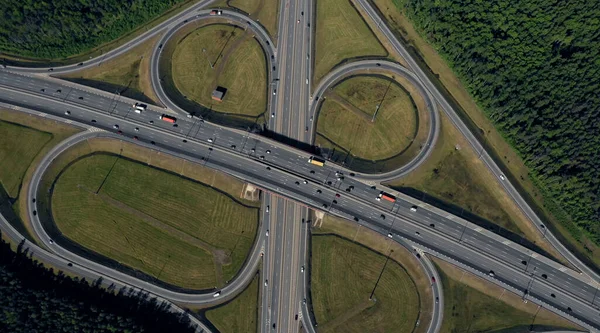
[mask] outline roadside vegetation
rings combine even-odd
[[[481,223],[493,223],[513,233],[513,241],[518,242],[520,237],[527,239],[560,261],[565,262],[552,246],[548,244],[515,204],[513,200],[507,196],[500,184],[500,180],[490,173],[479,157],[478,153],[473,150],[465,139],[444,114],[442,113],[438,140],[430,156],[421,166],[404,177],[389,183],[391,187],[425,201],[466,219],[475,222],[482,219]]]
[[[493,7],[490,3],[472,3],[467,7],[446,1],[439,2],[427,1],[417,4],[413,2],[375,0],[386,15],[395,22],[396,32],[410,41],[469,116],[481,130],[480,134],[495,151],[496,158],[512,171],[512,182],[522,187],[527,199],[535,204],[538,211],[570,246],[582,256],[598,265],[600,260],[597,244],[600,238],[598,197],[598,170],[592,165],[599,157],[592,122],[586,121],[597,108],[600,101],[593,92],[598,90],[595,70],[591,70],[599,58],[596,32],[592,27],[597,8],[588,3],[574,3],[558,8],[551,4],[533,0],[524,0],[511,4],[509,12],[502,6]],[[406,16],[417,26],[416,31],[406,22]],[[419,35],[426,36],[433,48],[428,46]],[[466,90],[459,86],[460,81],[465,82]],[[434,49],[439,50],[441,57],[434,55]],[[522,63],[524,53],[528,61]]]
[[[39,117],[31,116],[16,111],[0,110],[0,159],[0,211],[17,230],[33,242],[31,227],[26,216],[26,200],[20,200],[29,184],[30,178],[39,160],[54,146],[64,139],[78,132],[79,129]]]
[[[229,302],[209,310],[205,314],[207,319],[222,333],[236,333],[240,332],[249,333],[257,332],[258,325],[259,279],[257,275],[253,280],[240,295]]]
[[[317,82],[331,70],[335,66],[345,61],[362,57],[387,57],[388,53],[370,29],[349,0],[319,0],[316,5],[315,50],[314,75],[314,81]]]
[[[40,5],[33,1],[21,1],[11,0],[4,3],[0,24],[0,52],[16,57],[27,57],[42,60],[61,59],[87,53],[91,56],[96,56],[107,50],[116,46],[110,43],[143,32],[135,29],[156,25],[160,19],[176,12],[184,5],[193,3],[195,1],[177,0],[132,0],[125,2],[107,0],[97,1],[92,4],[65,0],[48,2]]]
[[[411,332],[415,325],[418,317],[419,297],[414,283],[403,267],[391,259],[387,264],[372,300],[368,300],[386,260],[385,256],[336,236],[316,235],[312,237],[312,272],[311,282],[312,304],[320,332]]]
[[[329,141],[341,149],[359,158],[375,161],[385,159],[401,153],[412,143],[417,133],[418,121],[417,111],[410,95],[397,83],[386,77],[364,76],[358,76],[346,80],[337,85],[333,90],[327,93],[326,99],[320,109],[317,121],[317,144],[327,145]]]
[[[200,104],[214,111],[225,113],[251,116],[256,117],[266,111],[267,91],[266,57],[261,47],[251,34],[240,28],[228,25],[215,24],[202,27],[182,37],[175,48],[171,58],[172,78],[177,90],[187,98]],[[226,93],[222,102],[215,101],[211,97],[212,92],[218,85],[227,89]]]
[[[148,40],[120,56],[116,58],[101,63],[100,65],[78,71],[60,76],[60,77],[77,83],[86,85],[113,93],[158,105],[159,101],[155,94],[151,84],[150,69],[150,61],[153,47],[160,37],[160,35]]]
[[[436,267],[443,285],[444,299],[444,314],[441,332],[484,332],[508,330],[516,332],[529,331],[545,331],[582,330],[582,328],[563,318],[533,303],[524,303],[520,296],[515,294],[445,262],[435,259]]]
[[[86,248],[173,285],[194,289],[204,289],[222,285],[233,277],[241,267],[253,242],[257,226],[258,208],[245,206],[230,196],[204,184],[184,179],[176,175],[152,168],[140,163],[113,155],[96,154],[76,161],[63,171],[57,180],[52,195],[52,211],[55,222],[64,236]]]
[[[107,332],[111,331],[130,332],[163,332],[167,331],[186,332],[196,332],[194,328],[190,326],[188,316],[171,313],[168,308],[146,294],[124,288],[119,291],[102,289],[98,283],[70,277],[46,267],[38,261],[31,258],[29,252],[21,246],[12,248],[3,238],[0,242],[0,298],[4,301],[0,302],[0,324],[4,332]]]
[[[267,31],[274,43],[277,39],[278,33],[279,4],[279,0],[221,0],[213,3],[210,7],[217,8],[221,8],[225,9],[229,8],[247,13],[248,16],[262,25]]]

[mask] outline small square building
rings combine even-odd
[[[212,92],[212,99],[220,102],[223,101],[225,94],[227,90],[226,88],[219,86]]]

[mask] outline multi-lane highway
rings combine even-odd
[[[78,98],[66,99],[46,91],[66,88],[53,81],[49,82],[36,77],[24,77],[2,71],[0,75],[0,98],[12,104],[26,106],[43,112],[111,131],[116,124],[126,137],[138,136],[138,142],[154,142],[157,147],[195,158],[209,166],[215,167],[263,188],[317,209],[351,219],[385,235],[390,230],[391,216],[395,215],[396,221],[392,230],[394,237],[403,237],[410,240],[443,258],[457,261],[486,274],[490,280],[522,292],[528,287],[528,297],[534,297],[549,308],[575,320],[582,319],[581,325],[598,326],[598,312],[595,307],[598,301],[595,296],[596,286],[576,272],[452,215],[399,194],[395,209],[387,203],[374,200],[380,189],[371,187],[347,174],[344,179],[338,180],[334,173],[341,169],[333,165],[317,167],[307,163],[308,154],[250,133],[229,130],[194,119],[183,118],[178,120],[178,128],[158,120],[160,114],[149,109],[140,115],[132,113],[130,102],[121,100],[109,102],[110,96],[87,94],[83,101]],[[22,88],[9,88],[4,84],[8,81]],[[415,213],[409,209],[413,206],[419,207]],[[75,96],[82,93],[75,90]],[[100,109],[94,105],[104,105]],[[222,155],[227,158],[216,159]]]
[[[123,136],[98,132],[86,135],[109,135],[128,140],[136,136],[138,143],[192,160],[220,170],[309,207],[350,219],[382,234],[392,233],[392,238],[398,241],[407,241],[441,258],[452,262],[529,299],[592,330],[600,328],[596,282],[564,266],[461,219],[409,197],[397,194],[397,203],[377,202],[375,198],[381,189],[364,183],[365,178],[384,179],[390,175],[351,177],[350,172],[338,166],[327,164],[322,168],[307,164],[307,153],[247,132],[228,129],[193,118],[180,118],[176,127],[158,120],[162,109],[152,107],[141,114],[132,113],[132,100],[68,83],[1,70],[0,75],[0,100],[88,126],[114,132],[120,131]],[[177,302],[199,304],[226,299],[244,283],[242,278],[221,291],[220,296],[177,293],[142,281],[76,256],[55,243],[50,243],[49,238],[34,216],[30,216],[36,225],[36,232],[46,247],[62,258],[70,261],[87,270],[90,275],[145,289],[154,294]],[[404,56],[417,77],[416,87],[424,86],[424,99],[430,92],[436,102],[428,103],[433,107],[438,103],[475,148],[482,152],[482,159],[495,174],[500,175],[500,171],[452,109],[375,13],[367,1],[359,0],[360,4],[375,21],[400,54]],[[271,67],[285,67],[291,78],[284,84],[293,86],[301,67],[297,55],[304,51],[293,49],[284,55],[295,66],[271,63]],[[261,45],[281,63],[283,52],[269,49],[273,44],[259,26],[246,22],[255,32]],[[503,185],[528,216],[539,225],[540,221],[507,181]],[[288,127],[289,135],[302,123],[298,113],[289,112],[287,121],[278,115],[272,119],[271,128],[280,120],[282,125],[296,122],[295,127]],[[550,239],[560,252],[588,274],[595,276],[557,241]],[[260,233],[248,266],[259,257],[258,252],[264,248],[266,233]],[[301,104],[305,92],[294,90],[287,105]],[[287,29],[294,32],[290,38],[298,40],[311,37],[297,29]],[[207,13],[202,12],[179,15],[189,20]],[[164,26],[172,33],[174,24],[186,24],[174,19]],[[293,301],[285,311],[278,311],[277,318],[294,310]],[[271,100],[270,107],[274,114],[280,103],[276,98]],[[158,73],[158,57],[153,57],[153,73]],[[42,174],[50,158],[37,169],[36,175]],[[297,299],[297,295],[291,294],[277,301]],[[36,193],[37,182],[32,182],[30,196]],[[288,318],[279,320],[287,327],[292,327]],[[160,92],[160,81],[153,80],[154,87]],[[184,113],[174,105],[169,105],[167,100],[166,107]],[[303,45],[299,42],[283,43],[277,45]],[[72,141],[57,147],[56,153]],[[344,173],[343,177],[336,176],[336,171]],[[308,65],[306,79],[310,78]],[[234,14],[229,19],[238,20]],[[300,105],[297,110],[308,107]]]

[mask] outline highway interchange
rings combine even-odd
[[[140,115],[132,111],[134,100],[30,73],[47,73],[48,69],[22,69],[10,68],[0,71],[0,98],[3,102],[36,112],[97,129],[70,139],[53,150],[56,154],[75,142],[96,136],[108,136],[130,141],[192,160],[223,171],[259,186],[267,192],[265,202],[271,203],[277,222],[266,214],[255,246],[239,276],[214,299],[213,294],[190,294],[174,292],[148,283],[74,255],[51,240],[39,223],[35,223],[36,233],[46,247],[61,259],[45,259],[60,262],[68,269],[63,260],[74,263],[84,276],[102,277],[119,285],[136,286],[171,301],[187,304],[203,304],[230,299],[251,280],[259,261],[258,251],[266,250],[262,274],[269,277],[273,289],[272,297],[264,296],[262,314],[271,325],[275,317],[281,331],[293,330],[293,319],[289,316],[298,311],[307,286],[299,273],[300,263],[305,263],[307,226],[299,221],[307,216],[305,206],[353,220],[384,235],[391,233],[394,239],[423,249],[429,253],[454,263],[577,322],[594,331],[600,326],[596,296],[597,284],[589,278],[479,227],[414,199],[398,194],[398,201],[394,205],[374,200],[382,187],[371,188],[371,183],[397,177],[398,173],[382,175],[350,175],[351,171],[329,163],[321,168],[306,163],[310,154],[248,132],[229,129],[194,118],[180,116],[176,128],[158,119],[165,110],[153,106]],[[310,30],[296,28],[305,25],[306,21],[299,25],[293,20],[300,10],[309,16],[311,5],[283,7],[279,29],[282,38],[288,32],[287,42],[279,41],[276,51],[263,28],[237,13],[224,12],[228,19],[240,21],[256,31],[257,39],[269,54],[277,55],[271,65],[277,68],[271,76],[283,78],[271,87],[279,92],[270,95],[269,110],[276,114],[269,124],[270,128],[300,140],[307,140],[310,136],[302,129],[317,109],[314,96],[330,85],[321,83],[313,94],[312,103],[308,101],[309,87],[303,79],[310,79],[310,65],[305,54],[310,55]],[[407,72],[426,99],[432,96],[435,101],[428,103],[433,111],[439,104],[446,113],[452,115],[452,109],[415,63],[414,74]],[[164,38],[191,19],[208,19],[208,11],[197,11],[201,4],[193,6],[195,12],[176,16],[155,32],[169,31]],[[153,85],[164,105],[179,115],[186,113],[171,102],[160,86],[158,71],[160,48],[155,48],[152,61]],[[450,117],[475,148],[481,147],[458,118]],[[401,45],[381,21],[378,25],[406,59],[411,56],[400,51]],[[351,63],[338,69],[339,76],[331,76],[331,84],[354,70]],[[434,123],[430,136],[431,144],[417,158],[425,159],[437,136],[438,128]],[[481,157],[495,174],[501,172],[484,150]],[[47,156],[34,175],[39,179],[52,159]],[[302,318],[307,328],[312,329],[307,307],[302,307]],[[520,197],[508,182],[501,182],[518,203]],[[579,262],[564,255],[586,274],[596,277]],[[396,64],[379,62],[386,67],[379,70],[400,70]],[[53,73],[76,70],[83,66],[52,69]],[[34,181],[28,193],[34,198],[38,183]],[[372,15],[367,1],[358,1],[368,14]],[[36,222],[35,205],[31,203],[30,218]],[[363,69],[381,67],[365,61]],[[269,314],[265,307],[275,307],[279,312]],[[266,237],[266,229],[272,227],[273,238]],[[334,176],[340,170],[345,176],[341,181]],[[108,55],[87,64],[108,60]],[[118,125],[122,135],[115,134],[114,125]],[[279,264],[275,264],[275,254],[281,254]],[[281,296],[283,287],[289,289],[285,297]],[[295,241],[286,246],[286,236]],[[124,53],[128,48],[121,48],[115,55]],[[409,172],[417,165],[397,172]],[[282,44],[291,47],[292,51],[282,49]],[[415,213],[409,209],[414,206],[419,207]],[[281,197],[289,198],[293,203],[286,202]],[[533,221],[537,219],[529,207]],[[528,207],[520,198],[522,207]],[[143,38],[130,43],[138,44]]]

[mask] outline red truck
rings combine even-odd
[[[381,201],[381,199],[383,199],[390,202],[394,203],[396,200],[397,199],[393,196],[384,192],[381,192],[376,199],[377,201]]]
[[[222,10],[212,10],[210,13],[210,15],[222,15]]]
[[[166,122],[171,123],[176,123],[176,118],[168,115],[163,114],[163,115],[160,116],[160,119]]]

